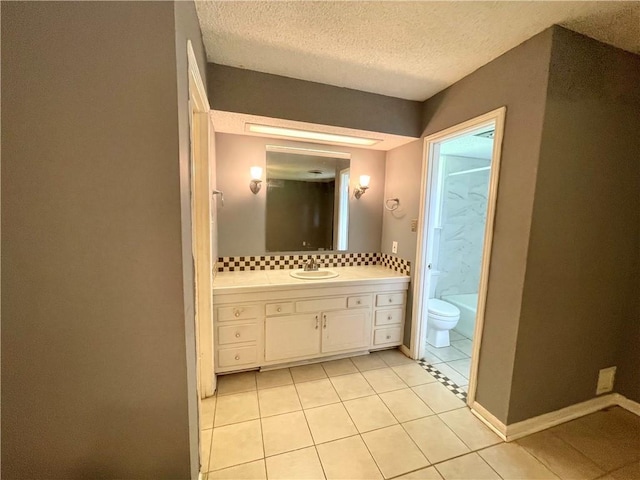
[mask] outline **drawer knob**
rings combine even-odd
[[[392,298],[389,298],[389,303],[393,302],[392,301]]]
[[[277,312],[281,312],[282,310],[282,308],[281,307],[277,307]]]
[[[235,358],[235,360],[240,360],[240,356],[238,355],[236,355]]]
[[[235,317],[239,317],[240,316],[240,312],[239,311],[235,311],[234,315]]]
[[[388,317],[388,320],[392,320],[392,316],[390,314]]]
[[[392,337],[389,335],[387,335],[386,338],[389,339]]]
[[[356,304],[360,305],[361,304],[361,300],[357,300],[356,303]]]
[[[235,336],[236,338],[240,338],[241,335],[240,332],[236,332]]]

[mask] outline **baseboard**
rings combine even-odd
[[[640,416],[640,403],[631,400],[617,393],[613,393],[594,398],[562,409],[508,425],[504,424],[477,402],[473,402],[470,406],[472,413],[504,440],[509,442],[595,412],[613,406],[619,406],[635,414]]]
[[[622,395],[616,393],[614,395],[617,401],[617,405],[627,410],[636,415],[640,416],[640,403],[634,401],[629,399]]]
[[[474,401],[473,403],[469,405],[473,414],[486,425],[503,440],[507,442],[507,427],[499,420],[492,414],[478,403]]]

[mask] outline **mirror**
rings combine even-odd
[[[350,154],[341,152],[267,145],[266,157],[266,252],[325,251],[348,249],[349,181]]]

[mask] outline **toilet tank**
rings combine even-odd
[[[441,274],[441,272],[437,270],[430,270],[430,272],[428,284],[429,296],[428,298],[435,298],[435,294],[437,285]]]

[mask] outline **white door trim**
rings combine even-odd
[[[473,405],[475,398],[479,354],[483,329],[491,251],[493,235],[501,154],[506,107],[502,107],[429,136],[424,139],[418,233],[414,287],[411,338],[411,358],[422,358],[422,340],[426,335],[426,303],[424,299],[428,297],[428,277],[426,267],[429,259],[427,231],[429,231],[428,214],[431,207],[429,185],[434,166],[434,149],[440,142],[461,136],[491,123],[495,123],[495,130],[487,209],[487,217],[483,247],[477,313],[471,362],[471,369],[469,381],[468,404]]]

